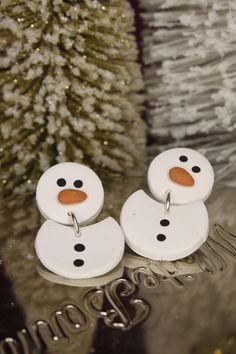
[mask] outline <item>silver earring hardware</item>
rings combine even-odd
[[[72,218],[73,226],[76,236],[76,237],[80,237],[81,236],[81,232],[79,224],[77,219],[75,215],[71,210],[69,213],[68,211],[68,215]]]
[[[166,195],[165,206],[166,212],[169,212],[170,211],[171,201],[171,191],[169,190],[166,191]]]

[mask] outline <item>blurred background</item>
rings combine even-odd
[[[53,313],[68,303],[75,303],[82,308],[84,295],[90,288],[81,286],[75,287],[52,283],[41,277],[37,270],[34,249],[35,234],[42,221],[34,201],[35,187],[39,176],[49,167],[59,162],[72,161],[85,163],[95,170],[103,181],[106,197],[101,219],[108,215],[119,218],[120,209],[125,199],[138,188],[146,188],[146,173],[149,162],[161,151],[176,146],[191,147],[204,153],[212,163],[216,178],[216,186],[208,205],[212,224],[219,222],[235,232],[236,170],[236,2],[228,0],[69,0],[1,0],[0,5],[0,255],[0,339],[15,338],[17,332],[41,319],[49,321]],[[233,238],[228,239],[231,258],[225,261],[229,272],[222,276],[219,266],[213,273],[217,275],[209,280],[200,267],[197,272],[199,276],[183,291],[166,283],[159,289],[149,291],[138,285],[136,291],[151,307],[151,314],[147,321],[127,332],[109,329],[101,318],[90,316],[87,320],[88,324],[82,335],[50,349],[44,344],[34,351],[21,346],[17,350],[26,353],[105,353],[206,354],[236,354],[235,328],[236,324],[235,293],[235,274]],[[13,349],[0,346],[1,354]],[[217,259],[227,258],[221,249]],[[124,275],[130,266],[128,261]],[[144,265],[138,260],[137,267]],[[188,268],[182,272],[188,274]]]
[[[205,153],[215,167],[217,179],[234,179],[235,163],[235,66],[236,36],[235,3],[231,1],[140,0],[126,1],[71,0],[15,2],[4,0],[1,4],[1,59],[0,63],[1,111],[0,161],[1,165],[1,196],[6,197],[34,190],[35,182],[43,171],[53,164],[63,161],[82,161],[94,168],[101,176],[120,175],[143,175],[148,161],[163,149],[175,146],[186,146],[195,148]]]

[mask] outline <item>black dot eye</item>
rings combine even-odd
[[[74,186],[77,188],[81,188],[83,186],[83,182],[81,180],[77,180],[74,182]]]
[[[195,173],[199,173],[201,171],[200,167],[196,166],[194,166],[193,168],[192,166],[192,171]]]
[[[63,178],[59,178],[57,181],[57,185],[61,187],[65,186],[66,184],[66,180]]]
[[[182,162],[187,162],[188,160],[187,156],[183,155],[179,157],[179,160]]]

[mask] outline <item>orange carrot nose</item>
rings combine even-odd
[[[83,202],[87,197],[87,194],[84,192],[79,190],[73,189],[64,189],[66,190],[62,190],[58,195],[58,199],[60,203],[65,204],[70,204]]]
[[[195,182],[194,181],[193,177],[189,174],[189,172],[184,169],[180,167],[174,167],[169,170],[169,176],[172,181],[183,186],[193,186]]]

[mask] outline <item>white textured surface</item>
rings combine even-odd
[[[102,208],[104,199],[104,192],[102,184],[96,173],[88,167],[81,164],[70,162],[67,162],[55,165],[46,171],[39,180],[36,192],[36,199],[39,209],[43,216],[62,224],[72,224],[72,220],[68,213],[72,211],[76,216],[79,223],[84,224],[94,219],[98,214]],[[87,199],[82,202],[67,205],[63,204],[58,201],[58,194],[65,189],[75,189],[74,184],[75,180],[80,180],[83,182],[83,186],[79,189],[87,194]],[[62,187],[57,185],[57,180],[61,178],[65,179],[66,185]]]
[[[91,278],[105,274],[115,267],[120,261],[123,255],[124,249],[124,239],[123,234],[119,225],[113,218],[109,217],[98,223],[81,228],[81,236],[76,238],[73,227],[61,225],[49,220],[43,224],[38,232],[35,243],[35,248],[39,259],[44,266],[51,271],[63,277],[71,279],[78,279]],[[83,244],[85,249],[79,252],[74,249],[75,244]],[[84,264],[80,267],[76,267],[73,262],[77,259],[83,260]]]
[[[151,192],[156,199],[162,202],[165,202],[166,196],[166,191],[169,190],[171,194],[171,203],[176,204],[185,204],[194,202],[201,199],[203,201],[207,199],[211,193],[214,181],[214,174],[212,166],[204,156],[195,150],[184,148],[176,148],[165,151],[157,156],[151,163],[148,172],[148,184]],[[179,167],[184,169],[191,175],[194,181],[194,186],[184,186],[172,181],[169,175],[169,170],[175,167]],[[192,167],[198,167],[202,170],[197,173],[192,171]],[[183,162],[180,159],[181,156],[187,157],[187,161]]]
[[[158,260],[167,260],[171,261],[183,258],[189,255],[195,251],[205,242],[208,235],[209,222],[207,210],[203,202],[199,201],[191,204],[180,206],[171,206],[169,214],[165,210],[164,205],[157,202],[151,198],[143,191],[139,190],[130,196],[123,206],[121,213],[121,226],[125,235],[126,242],[132,250],[141,255],[148,258]],[[157,241],[157,234],[164,234],[166,238],[164,241]],[[169,226],[161,226],[160,221],[164,219],[169,221]]]

